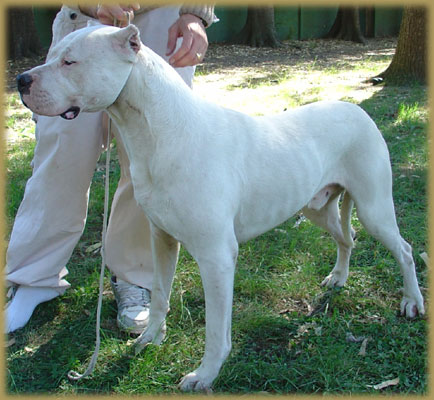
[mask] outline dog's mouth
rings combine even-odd
[[[76,106],[73,106],[61,114],[59,115],[63,118],[67,120],[71,120],[76,118],[79,114],[80,112],[80,108]]]

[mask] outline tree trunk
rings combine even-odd
[[[247,19],[244,27],[230,42],[234,44],[245,44],[254,47],[278,47],[280,44],[276,34],[274,22],[274,7],[270,6],[266,7],[248,7],[247,14]]]
[[[427,32],[426,27],[427,13],[426,8],[405,7],[401,24],[396,51],[391,63],[384,72],[370,80],[373,83],[384,83],[394,85],[398,85],[418,82],[424,84],[427,82]]]
[[[353,41],[359,43],[365,43],[365,40],[361,32],[360,23],[359,12],[359,8],[357,7],[340,6],[334,23],[328,34],[326,34],[325,38],[330,38],[348,41]]]
[[[19,8],[8,8],[7,12],[8,34],[8,52],[7,54],[9,59],[16,59],[22,57],[30,57],[41,54],[42,49],[35,26],[32,8],[28,7],[21,7]]]
[[[365,10],[366,20],[366,24],[365,28],[364,37],[374,38],[375,36],[375,7],[367,7]]]

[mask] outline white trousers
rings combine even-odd
[[[36,131],[36,144],[33,162],[33,173],[26,186],[24,196],[16,216],[7,252],[6,282],[8,286],[19,285],[56,288],[61,294],[71,285],[64,279],[67,274],[66,265],[84,229],[86,220],[89,190],[96,164],[102,150],[106,129],[103,125],[103,113],[82,113],[74,120],[68,121],[58,117],[37,116]],[[150,246],[149,222],[134,199],[128,160],[119,137],[115,132],[121,169],[121,176],[112,205],[106,240],[106,262],[113,274],[125,281],[151,289],[153,267]],[[178,18],[179,7],[168,7],[156,9],[136,17],[133,22],[140,30],[142,42],[165,58],[169,28]],[[176,69],[191,87],[194,73],[194,67]]]

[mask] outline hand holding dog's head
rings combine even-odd
[[[67,119],[74,119],[80,111],[93,112],[105,109],[115,102],[128,78],[141,46],[139,31],[133,24],[122,29],[98,24],[81,29],[69,34],[52,48],[45,64],[35,68],[17,77],[18,87],[24,104],[33,111],[41,115],[54,116],[60,115]]]

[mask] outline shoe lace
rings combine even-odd
[[[149,290],[133,285],[123,286],[117,286],[118,296],[118,308],[130,307],[135,306],[149,306],[150,302],[150,294]]]

